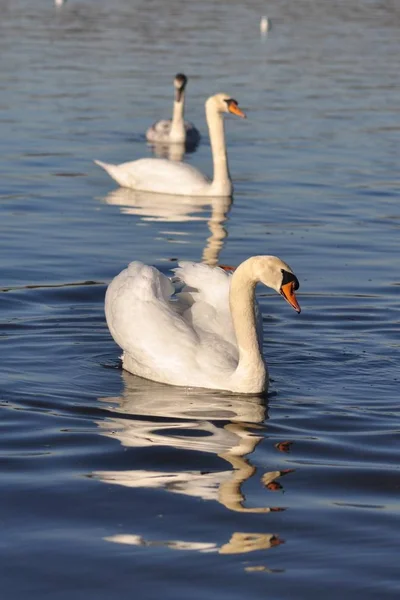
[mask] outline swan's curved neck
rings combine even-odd
[[[179,103],[175,99],[173,107],[173,113],[170,132],[170,140],[182,142],[185,138],[184,115],[185,102],[184,91],[182,91]]]
[[[225,140],[224,125],[224,120],[222,114],[216,109],[215,105],[206,103],[206,117],[209,131],[213,162],[213,172],[212,191],[221,195],[231,196],[232,191],[232,185],[229,170],[227,153]]]
[[[230,308],[239,351],[239,360],[237,368],[233,376],[238,390],[244,393],[258,393],[266,388],[267,369],[260,351],[257,335],[254,303],[255,297],[255,288],[258,280],[252,269],[251,258],[240,265],[233,274],[230,290]]]

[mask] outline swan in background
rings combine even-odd
[[[260,30],[261,34],[266,35],[267,33],[270,29],[270,21],[266,16],[262,16],[260,22]]]
[[[259,281],[281,294],[298,313],[300,308],[295,295],[299,282],[290,267],[276,256],[256,256],[246,260],[232,273],[202,264],[182,262],[175,271],[175,277],[171,280],[155,268],[136,261],[131,263],[110,284],[106,292],[105,311],[108,327],[113,338],[123,350],[123,367],[130,372],[151,380],[172,385],[226,390],[239,393],[256,394],[268,390],[268,370],[261,354],[262,334],[258,327],[255,306],[255,287]],[[177,294],[174,285],[177,281],[183,288]]]
[[[107,204],[120,206],[121,214],[139,216],[142,221],[149,222],[161,222],[176,223],[207,220],[207,224],[211,234],[208,238],[202,254],[202,262],[212,266],[216,266],[226,238],[228,234],[224,226],[232,203],[232,197],[201,198],[158,194],[136,191],[125,188],[118,188],[105,196],[104,200]],[[209,218],[204,215],[209,204],[211,208],[211,213]],[[181,234],[179,241],[180,243],[184,241]],[[172,233],[170,232],[160,231],[160,233]]]
[[[97,160],[93,161],[106,170],[111,177],[121,186],[144,191],[159,193],[194,196],[231,196],[233,190],[229,171],[224,131],[223,113],[230,113],[244,118],[246,116],[239,107],[237,101],[226,94],[220,93],[209,98],[206,102],[206,117],[209,131],[213,161],[214,175],[212,182],[192,165],[156,158],[148,158],[116,165],[107,164]]]
[[[185,143],[189,146],[196,146],[200,139],[200,134],[193,124],[184,120],[185,96],[185,90],[187,83],[187,78],[183,73],[178,73],[175,77],[174,81],[175,95],[172,120],[160,120],[153,124],[146,132],[146,139],[152,143]]]

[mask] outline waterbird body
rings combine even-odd
[[[256,256],[246,260],[232,273],[202,264],[187,262],[180,263],[172,280],[153,267],[134,261],[110,283],[106,293],[105,310],[108,327],[115,341],[123,350],[123,367],[132,373],[151,380],[172,385],[226,390],[239,393],[260,393],[268,389],[268,371],[262,355],[262,330],[257,324],[255,288],[258,281],[281,294],[298,313],[300,309],[294,292],[299,288],[298,280],[288,265],[275,256]],[[178,280],[183,287],[178,293],[174,286]]]

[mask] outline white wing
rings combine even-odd
[[[230,285],[232,274],[220,268],[214,268],[201,263],[179,262],[179,267],[175,270],[176,276],[186,285],[178,296],[190,308],[191,319],[194,325],[208,331],[212,331],[237,348],[236,337],[231,316],[229,300]],[[262,351],[263,341],[263,329],[262,312],[256,299],[255,306],[256,325],[260,351]]]
[[[188,262],[180,262],[178,268],[174,270],[177,278],[185,284],[182,290],[178,295],[179,299],[187,305],[187,309],[184,314],[185,318],[191,322],[195,330],[202,334],[207,333],[217,336],[232,346],[231,352],[238,357],[235,333],[233,327],[229,304],[229,295],[231,275],[219,268],[214,268],[204,264]]]
[[[222,355],[214,358],[220,369],[224,370],[224,361],[230,365],[239,360],[239,352],[230,309],[229,296],[232,273],[219,268],[211,267],[205,264],[182,261],[178,263],[179,267],[174,270],[177,278],[184,283],[184,288],[176,295],[181,303],[181,310],[184,317],[193,327],[202,342],[216,348]],[[263,341],[263,327],[262,312],[256,299],[255,306],[256,327],[260,353],[262,353]]]
[[[133,262],[112,281],[107,290],[105,304],[106,319],[111,333],[117,344],[139,364],[156,371],[161,370],[175,369],[177,364],[192,360],[193,351],[198,341],[195,333],[173,307],[171,296],[175,290],[170,280],[156,269],[138,262]]]
[[[106,293],[105,309],[108,326],[115,341],[123,350],[123,364],[127,370],[147,378],[176,385],[208,387],[220,377],[231,374],[237,366],[238,355],[228,307],[224,306],[224,298],[229,290],[229,277],[222,270],[191,263],[184,264],[179,269],[186,279],[197,286],[197,292],[184,292],[175,300],[171,299],[175,289],[170,280],[156,269],[134,261],[112,281]],[[215,284],[214,294],[207,288],[207,283]]]

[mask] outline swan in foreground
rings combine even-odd
[[[146,132],[146,139],[152,143],[185,143],[191,147],[197,145],[200,139],[200,134],[193,124],[184,120],[185,96],[185,90],[187,83],[187,78],[183,73],[178,73],[175,77],[174,81],[175,95],[172,120],[161,120],[153,124]]]
[[[255,256],[246,260],[231,274],[222,269],[191,262],[180,262],[172,280],[154,268],[137,261],[133,262],[111,282],[106,292],[105,311],[108,327],[113,338],[123,350],[123,368],[132,373],[151,380],[172,385],[226,390],[239,393],[256,394],[268,390],[268,370],[261,354],[262,344],[262,329],[256,326],[255,286],[260,282],[281,294],[299,314],[300,308],[294,292],[299,288],[298,280],[289,266],[275,256]],[[178,294],[174,285],[177,281],[183,287]]]
[[[230,113],[244,118],[246,116],[239,107],[237,101],[226,94],[220,93],[209,98],[205,103],[207,121],[209,129],[214,171],[214,176],[212,181],[191,165],[158,158],[148,158],[116,165],[107,164],[97,160],[93,161],[106,170],[111,177],[122,187],[158,193],[194,196],[230,196],[233,190],[229,171],[226,147],[225,143],[223,113]]]

